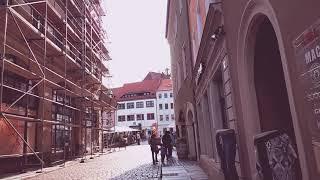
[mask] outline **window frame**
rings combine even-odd
[[[150,101],[146,101],[146,107],[154,107],[154,101],[153,100],[150,100]],[[151,103],[151,104],[148,103]],[[152,104],[152,105],[151,105]]]
[[[144,102],[143,101],[140,101],[136,102],[136,108],[144,108]]]
[[[126,103],[126,105],[127,109],[134,109],[135,107],[135,103],[133,102],[128,102],[130,103]],[[134,106],[130,107],[132,106],[129,106],[129,104]]]
[[[154,115],[156,114],[152,113],[147,113],[147,120],[155,120],[155,116]],[[150,117],[151,115],[152,117],[153,118]]]
[[[132,115],[127,115],[127,121],[135,121],[135,116],[131,114]],[[133,117],[133,119],[130,118]]]
[[[125,122],[126,120],[126,116],[124,115],[119,115],[117,121],[118,119],[118,122]],[[120,117],[125,117],[123,118],[125,119],[120,121]]]
[[[126,109],[126,104],[124,103],[118,103],[118,109]],[[123,104],[123,108],[119,108],[122,107]]]
[[[145,120],[144,119],[144,114],[137,114],[136,116],[136,120],[139,121]],[[138,118],[140,116],[143,118]]]

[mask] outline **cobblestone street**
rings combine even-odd
[[[152,163],[150,149],[149,145],[142,145],[129,146],[126,148],[117,149],[111,153],[106,153],[90,160],[88,155],[85,163],[79,163],[80,160],[68,162],[65,167],[61,167],[57,166],[52,168],[45,168],[43,172],[38,174],[35,172],[30,172],[7,178],[7,180],[16,179],[41,180],[45,180],[84,179],[92,179],[96,180],[105,179],[123,180],[132,179],[161,179],[161,168],[160,164],[154,165]],[[175,157],[170,160],[162,167],[163,171],[163,179],[198,179],[207,179],[206,175],[198,165],[197,162],[189,161],[180,161]],[[160,161],[160,156],[158,158]]]
[[[150,151],[148,145],[141,145],[139,146],[128,146],[126,149],[122,148],[120,150],[116,147],[116,152],[100,156],[92,160],[88,160],[84,163],[80,163],[58,170],[48,173],[37,176],[29,179],[47,179],[45,180],[54,179],[110,179],[114,178],[116,179],[124,177],[134,176],[137,175],[148,178],[154,177],[157,178],[159,171],[159,166],[153,166],[151,162],[151,158]],[[141,169],[145,170],[143,172],[139,171]],[[130,172],[130,174],[127,173]]]

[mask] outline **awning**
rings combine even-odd
[[[104,132],[104,133],[108,133],[123,132],[128,132],[141,131],[136,129],[135,129],[125,126],[117,126],[110,128],[109,131]]]

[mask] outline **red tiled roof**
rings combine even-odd
[[[125,84],[121,87],[113,89],[113,93],[117,101],[126,101],[131,100],[146,99],[155,98],[156,96],[156,94],[155,94],[160,84],[160,80],[146,80],[139,82],[129,83]],[[141,93],[145,93],[148,92],[151,94],[142,96],[137,96],[121,98],[122,96],[128,94]]]
[[[164,79],[160,81],[162,82],[161,83],[158,89],[158,91],[168,91],[173,89],[172,80],[170,79]]]

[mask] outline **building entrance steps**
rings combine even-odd
[[[177,156],[175,150],[173,153],[173,157],[171,158],[167,161],[161,166],[162,170],[161,172],[160,179],[167,180],[206,180],[208,179],[208,175],[204,172],[197,161],[185,160],[179,160]]]

